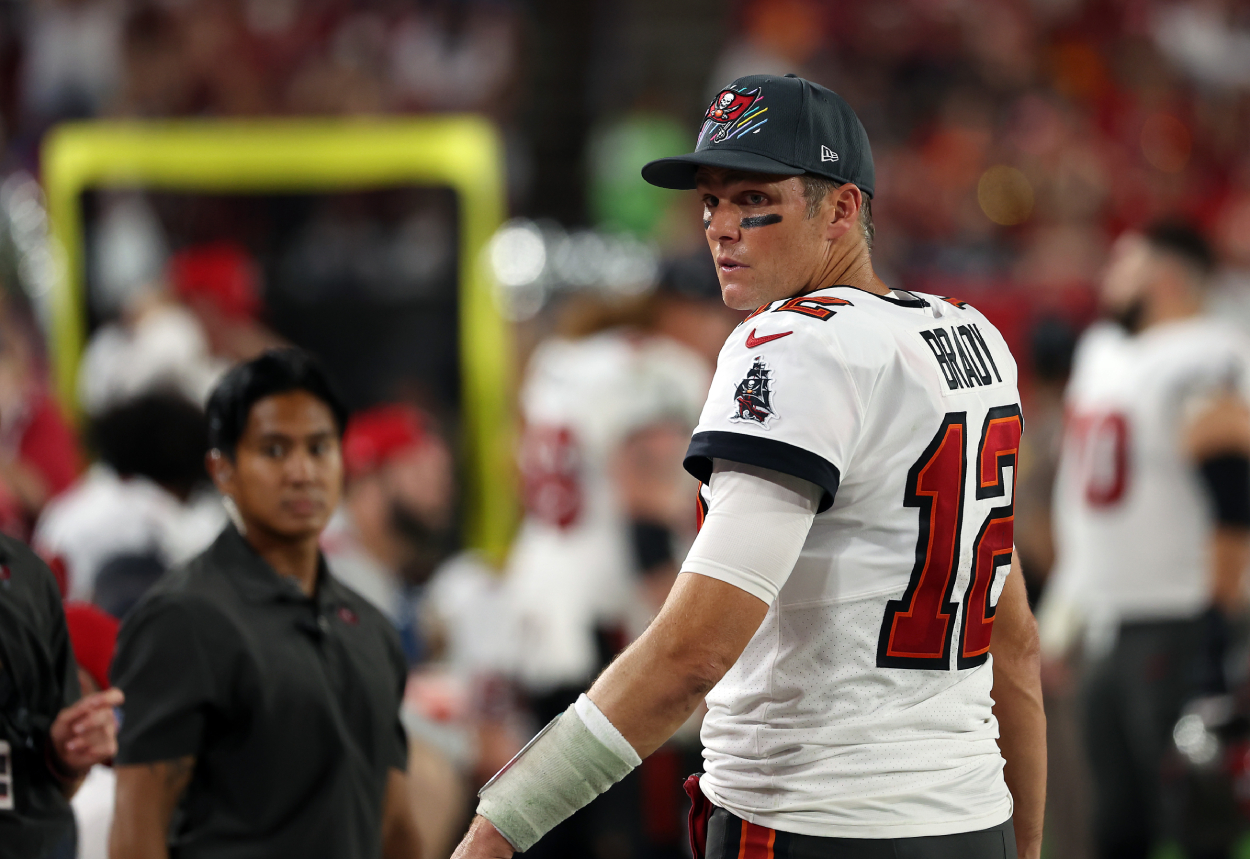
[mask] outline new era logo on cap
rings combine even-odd
[[[821,162],[835,162],[839,160],[837,153],[833,151],[827,146],[822,144],[821,147]]]

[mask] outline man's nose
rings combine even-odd
[[[737,214],[730,211],[728,207],[722,206],[711,212],[706,232],[709,240],[721,242],[735,242],[740,238],[741,230]]]
[[[290,481],[298,483],[305,483],[310,481],[315,477],[316,467],[313,457],[309,451],[302,449],[298,449],[287,458],[286,467],[286,476]]]

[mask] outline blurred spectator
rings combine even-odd
[[[423,413],[410,406],[394,404],[374,407],[352,417],[344,437],[343,453],[346,482],[344,501],[323,535],[323,547],[333,574],[371,602],[397,626],[410,664],[419,661],[427,645],[421,636],[414,589],[425,584],[452,551],[452,517],[456,498],[451,453]]]
[[[65,605],[66,622],[78,669],[78,681],[85,696],[109,688],[108,669],[112,659],[120,623],[115,618],[88,604],[70,602]],[[78,830],[78,859],[108,859],[108,840],[112,819],[115,788],[115,776],[109,763],[99,763],[92,767],[71,802]]]
[[[72,487],[47,507],[36,528],[34,544],[45,557],[60,558],[66,568],[70,600],[93,601],[120,618],[162,571],[195,556],[211,542],[226,521],[219,497],[207,487],[204,459],[207,449],[204,412],[177,393],[159,392],[147,394],[111,408],[92,422],[92,439],[101,459]]]
[[[1060,453],[1064,417],[1063,394],[1070,371],[1076,335],[1069,323],[1054,317],[1038,320],[1031,333],[1032,382],[1028,404],[1028,440],[1022,439],[1016,487],[1015,518],[1015,542],[1032,605],[1036,605],[1054,561],[1051,502]]]
[[[48,389],[41,366],[34,321],[13,297],[2,297],[0,301],[0,529],[20,537],[27,537],[35,519],[48,501],[72,483],[81,467],[76,439]]]
[[[127,194],[109,199],[93,246],[95,281],[91,295],[96,311],[108,321],[94,332],[81,361],[78,397],[91,415],[148,390],[174,388],[195,403],[202,403],[210,387],[230,363],[251,358],[270,347],[281,345],[281,339],[259,322],[262,288],[257,264],[242,246],[225,240],[190,246],[169,256],[164,229],[151,207],[140,194]]]
[[[29,18],[22,75],[24,108],[42,125],[61,119],[79,118],[98,114],[108,107],[122,79],[121,48],[122,0],[87,2],[80,0],[49,0],[28,5]]]
[[[103,215],[93,247],[98,282],[90,295],[98,310],[108,321],[94,332],[83,355],[78,382],[79,399],[88,414],[95,414],[146,391],[167,386],[181,392],[191,402],[201,404],[226,364],[213,355],[211,345],[198,317],[171,295],[165,280],[167,256],[164,232],[154,213],[141,196],[133,195],[116,200]]]
[[[261,305],[260,273],[255,262],[242,246],[229,242],[214,242],[185,249],[171,256],[167,276],[174,296],[195,314],[207,337],[211,352],[218,360],[230,363],[250,359],[266,349],[280,345],[280,339],[258,322]]]

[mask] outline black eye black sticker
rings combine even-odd
[[[783,220],[781,215],[774,213],[760,215],[750,216],[740,220],[740,228],[747,229],[761,227],[779,223]]]

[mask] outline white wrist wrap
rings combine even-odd
[[[546,833],[608,789],[642,762],[636,751],[587,696],[583,694],[578,701],[550,723],[479,792],[480,800],[477,813],[489,820],[517,851],[525,852]]]

